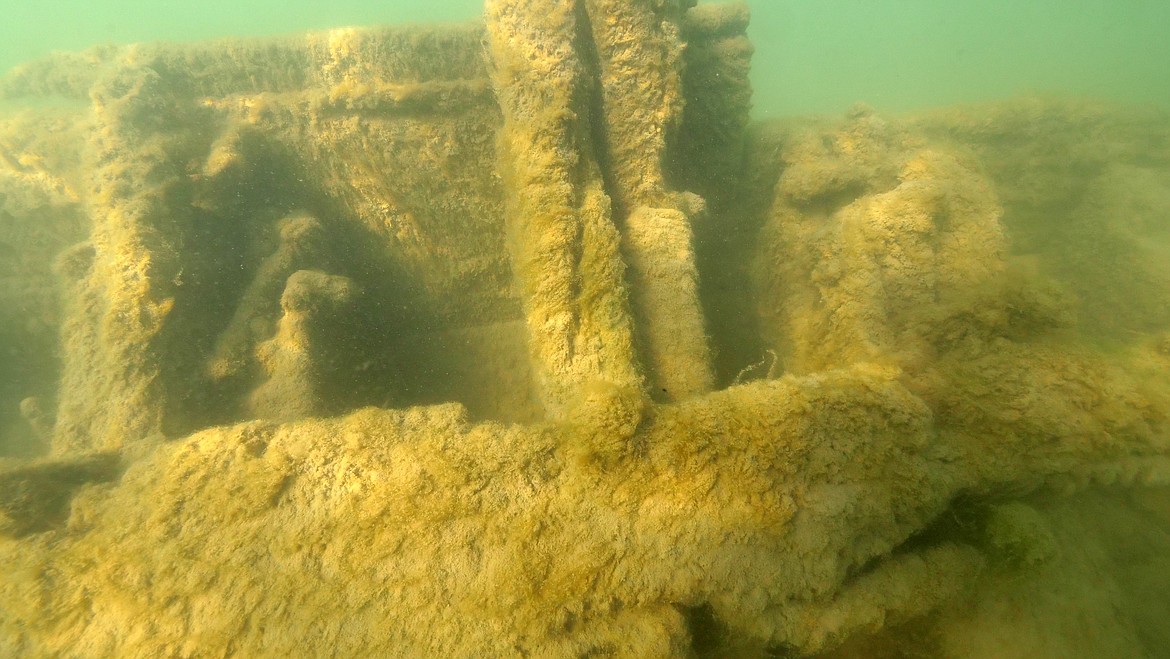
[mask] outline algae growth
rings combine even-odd
[[[399,656],[403,657],[1154,656],[1170,644],[1170,340],[1170,119],[1165,113],[1069,101],[1020,100],[894,118],[859,107],[844,118],[751,124],[746,7],[685,2],[488,0],[483,24],[337,30],[281,39],[106,47],[25,64],[0,83],[13,108],[0,118],[0,291],[3,380],[0,408],[0,654],[7,656]]]

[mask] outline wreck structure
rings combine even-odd
[[[1170,125],[1165,113],[1035,99],[888,120],[861,106],[844,118],[751,124],[747,6],[667,0],[487,0],[483,22],[465,25],[341,29],[281,39],[103,47],[25,64],[0,81],[0,336],[11,349],[0,355],[0,654],[7,656],[350,656],[471,657],[1057,656],[1071,648],[1097,656],[1140,656],[1170,645],[1170,493]]]

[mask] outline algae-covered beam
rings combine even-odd
[[[611,390],[620,397],[640,397],[641,382],[637,369],[618,235],[595,149],[588,98],[592,72],[587,70],[575,47],[580,28],[576,3],[533,0],[489,0],[484,9],[494,68],[493,77],[504,120],[499,139],[499,168],[507,189],[506,214],[514,274],[522,291],[539,397],[551,418],[567,418],[582,401],[582,392]]]
[[[710,391],[714,383],[698,292],[698,280],[690,222],[701,213],[702,202],[670,189],[665,166],[683,118],[684,44],[681,25],[690,0],[659,2],[615,0],[583,0],[583,14],[589,25],[580,46],[594,66],[599,89],[597,134],[622,236],[622,248],[629,267],[636,335],[653,397],[663,400],[678,400]]]
[[[180,140],[173,128],[192,120],[166,91],[166,81],[148,65],[128,64],[109,71],[93,88],[94,114],[88,154],[89,203],[92,226],[89,244],[66,255],[62,270],[69,282],[67,289],[69,316],[65,323],[64,365],[53,451],[61,455],[90,450],[114,450],[162,431],[166,401],[161,348],[165,321],[174,306],[174,282],[179,270],[174,224],[181,222],[186,210],[170,198],[182,176]]]
[[[508,0],[488,1],[486,15],[498,99],[506,119],[500,138],[500,164],[510,196],[508,212],[516,276],[524,290],[533,355],[547,409],[554,417],[561,416],[581,384],[593,379],[626,388],[636,383],[635,363],[640,364],[652,397],[674,400],[710,390],[712,383],[689,221],[702,207],[701,200],[668,189],[664,167],[669,140],[682,119],[682,42],[679,25],[688,2],[616,2],[609,0],[549,3]]]

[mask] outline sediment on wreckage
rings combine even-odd
[[[482,24],[344,29],[276,39],[103,47],[25,64],[0,81],[0,284],[1,338],[0,444],[0,655],[535,656],[858,656],[880,652],[964,657],[1150,654],[1170,643],[1162,623],[1170,609],[1170,348],[1170,125],[1164,113],[1070,101],[1015,100],[888,118],[860,106],[845,117],[751,123],[747,7],[666,0],[488,0]]]

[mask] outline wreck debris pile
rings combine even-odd
[[[1008,645],[1043,655],[1133,656],[1170,643],[1159,621],[1170,615],[1170,425],[1170,130],[1165,114],[1068,102],[1017,101],[890,120],[861,106],[842,119],[749,124],[747,7],[668,0],[488,0],[483,25],[336,30],[275,40],[105,47],[28,64],[0,82],[14,110],[0,117],[0,261],[0,300],[0,339],[29,348],[1,353],[0,416],[0,654],[7,656],[333,655],[354,656],[860,656],[882,648],[935,656],[1000,657]]]

